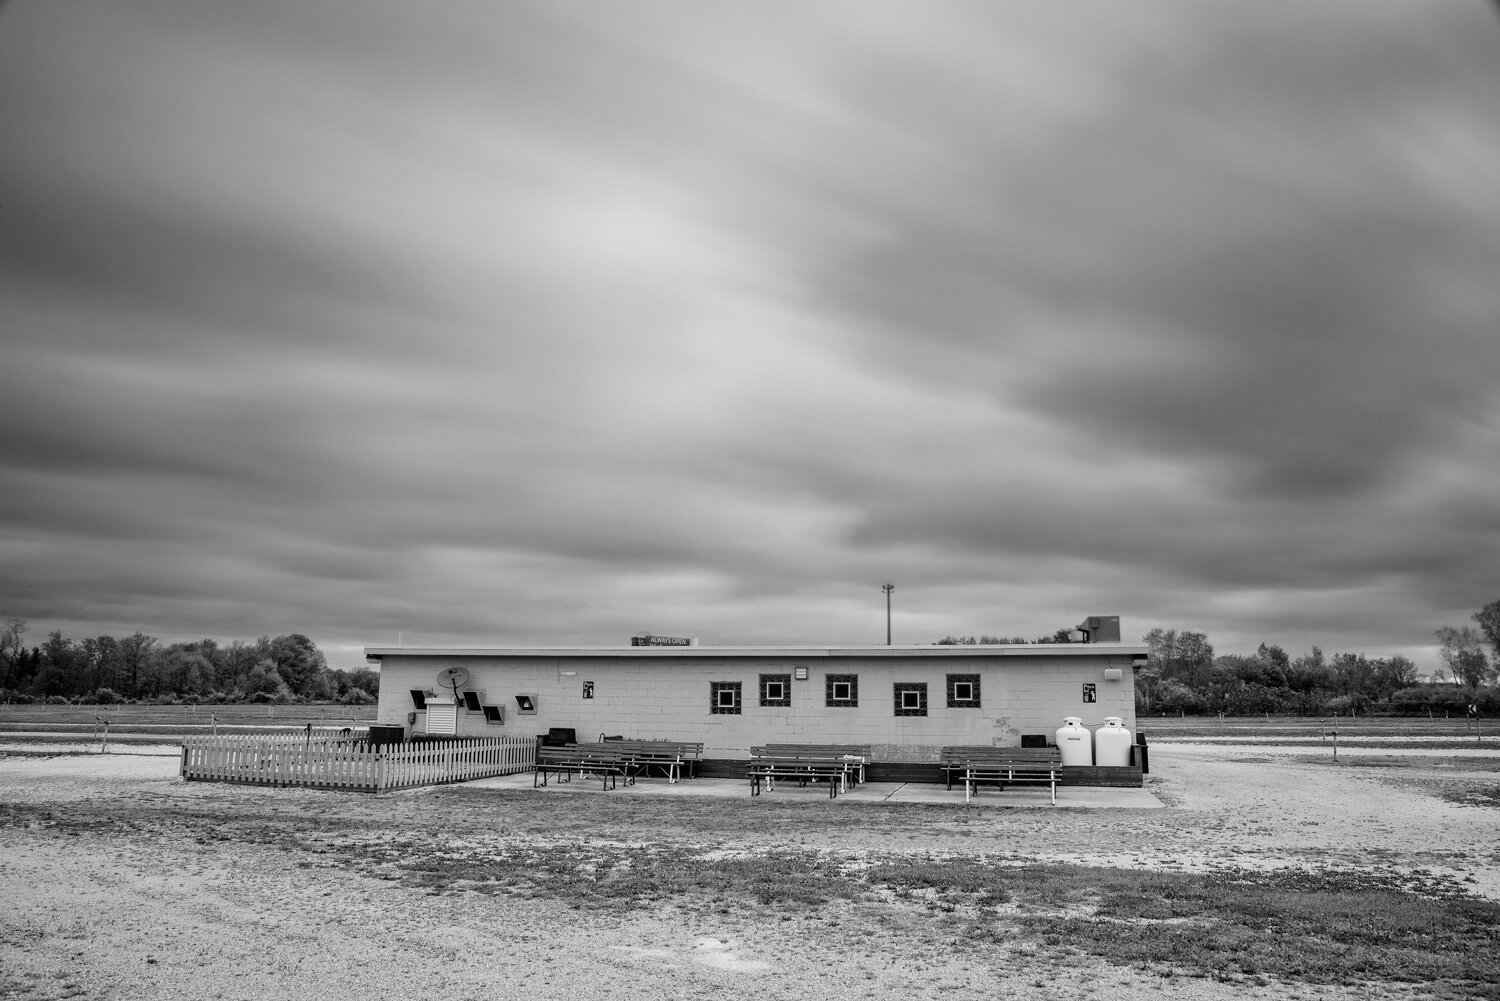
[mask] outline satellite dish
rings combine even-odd
[[[437,678],[437,684],[441,687],[448,687],[452,689],[455,702],[459,701],[459,689],[466,685],[469,679],[469,672],[461,667],[449,667],[438,673]]]

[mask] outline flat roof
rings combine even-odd
[[[1073,643],[1069,644],[884,645],[819,647],[815,646],[618,646],[592,647],[565,646],[503,647],[415,646],[373,646],[364,648],[366,658],[405,657],[480,657],[501,658],[524,657],[580,658],[716,658],[797,657],[805,658],[854,657],[901,657],[1118,656],[1143,657],[1149,652],[1145,645],[1104,643]]]

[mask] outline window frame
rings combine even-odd
[[[825,707],[832,708],[854,708],[858,706],[858,674],[831,674],[825,676]],[[835,694],[839,685],[847,685],[848,698],[838,698]]]
[[[710,715],[742,715],[743,702],[742,693],[742,683],[737,681],[710,681]],[[724,696],[729,696],[729,703],[725,705]]]
[[[893,712],[896,717],[926,717],[928,713],[928,682],[894,682],[893,687]],[[917,705],[907,707],[907,696],[915,696]]]
[[[777,674],[760,674],[758,678],[759,704],[763,707],[791,707],[791,675],[778,673]],[[780,695],[774,697],[770,694],[771,686],[780,686]]]
[[[947,674],[945,680],[947,708],[974,709],[982,708],[982,692],[979,674]],[[957,694],[957,687],[962,684],[971,684],[971,699],[960,699]]]

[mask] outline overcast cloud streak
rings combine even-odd
[[[1132,640],[1156,625],[1204,630],[1223,652],[1269,643],[1410,656],[1432,669],[1431,630],[1500,597],[1500,24],[1485,3],[1002,3],[512,4],[12,2],[0,12],[0,613],[76,637],[141,630],[171,639],[306,632],[346,667],[365,643],[618,643],[639,630],[695,635],[707,643],[882,642],[885,580],[894,580],[897,642],[930,642],[950,632],[1041,635],[1091,614],[1120,613]]]

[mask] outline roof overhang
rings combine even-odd
[[[1143,645],[1078,643],[1074,644],[870,646],[813,647],[805,646],[550,647],[373,646],[365,648],[365,658],[373,660],[408,657],[433,658],[539,658],[645,659],[804,658],[913,658],[1090,657],[1107,656],[1144,658],[1149,650]]]

